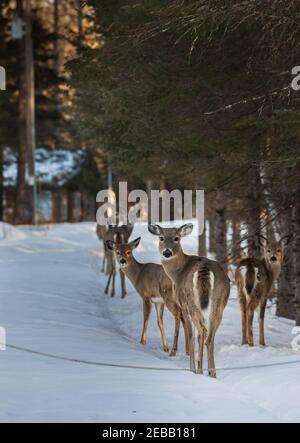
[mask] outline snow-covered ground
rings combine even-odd
[[[179,355],[173,359],[163,353],[154,313],[151,317],[147,346],[139,344],[142,322],[141,299],[127,281],[128,295],[124,301],[118,295],[113,299],[104,295],[105,277],[100,271],[102,252],[95,234],[95,225],[91,223],[53,225],[48,228],[34,229],[25,227],[11,230],[9,235],[0,235],[0,326],[6,328],[8,344],[69,358],[100,362],[171,369],[167,370],[147,370],[93,365],[47,357],[10,348],[0,352],[0,418],[1,422],[30,421],[52,422],[71,421],[89,422],[110,421],[171,421],[272,421],[285,420],[300,421],[300,363],[256,368],[219,370],[217,380],[185,371],[170,370],[188,368],[188,359],[183,353],[182,330]],[[276,318],[272,310],[268,310],[266,318],[266,348],[255,347],[251,349],[240,346],[240,314],[233,287],[230,301],[224,313],[224,318],[216,339],[216,365],[220,368],[266,364],[300,360],[300,353],[291,349],[293,322]],[[135,255],[142,261],[150,260],[159,262],[156,240],[147,233],[144,225],[135,226],[133,236],[143,235],[143,239]],[[173,318],[166,311],[165,318],[168,340],[171,345],[173,330]],[[184,248],[193,253],[196,248],[195,238],[184,238]]]

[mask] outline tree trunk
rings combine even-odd
[[[217,260],[223,267],[226,273],[228,269],[227,258],[227,231],[226,227],[225,206],[225,202],[224,195],[222,191],[218,191],[216,198],[216,256]]]
[[[295,319],[295,277],[293,241],[290,241],[286,246],[284,252],[284,258],[280,275],[279,276],[277,296],[277,304],[276,315],[279,316],[291,319]],[[291,193],[287,185],[287,181],[283,179],[281,197],[281,205],[286,206],[280,218],[281,234],[283,236],[293,232],[293,211],[291,199]],[[286,178],[288,174],[286,173]]]
[[[206,234],[206,223],[204,220],[204,229],[202,234],[198,236],[198,255],[202,256],[206,256],[207,255]]]
[[[233,220],[232,225],[232,257],[233,263],[235,263],[240,259],[242,255],[241,244],[241,229],[240,222],[238,221]]]
[[[261,252],[258,240],[258,236],[261,232],[260,219],[260,208],[261,184],[259,171],[257,167],[254,166],[249,169],[249,191],[247,196],[248,204],[247,218],[248,238],[248,255],[251,257],[260,258]]]
[[[216,214],[214,210],[210,209],[208,213],[208,217],[209,235],[209,251],[211,254],[215,254],[216,252],[216,236],[215,238],[216,233],[216,229],[215,225],[216,221]]]
[[[61,222],[61,195],[59,191],[54,191],[52,194],[52,209],[53,207],[52,214],[52,220],[54,223],[58,223]]]
[[[53,7],[54,8],[53,13],[53,21],[54,37],[53,46],[54,44],[53,51],[54,49],[53,66],[58,79],[60,75],[60,31],[59,24],[60,26],[59,19],[60,15],[59,6],[59,0],[54,0]],[[57,121],[59,124],[61,110],[61,103],[59,83],[56,86],[54,95],[55,109]],[[61,125],[57,124],[54,132],[55,146],[57,148],[59,148],[61,139],[61,130],[60,126]]]
[[[68,218],[68,222],[73,222],[74,220],[74,196],[73,192],[69,191],[67,195],[67,206]]]
[[[14,216],[15,224],[22,224],[27,222],[26,186],[25,178],[26,164],[26,100],[25,77],[25,61],[24,57],[25,53],[25,38],[19,41],[19,54],[20,66],[19,73],[20,71],[19,80],[19,118],[20,134],[19,149],[17,155],[17,178],[15,200],[15,209]],[[17,0],[17,7],[19,16],[23,17],[23,4],[22,0]]]

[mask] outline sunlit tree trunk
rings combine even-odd
[[[226,217],[225,210],[226,212],[225,200],[224,195],[222,191],[218,191],[216,198],[216,223],[215,227],[216,237],[216,256],[217,260],[223,267],[226,272],[228,268],[227,263],[227,234]]]
[[[248,203],[247,214],[246,221],[247,219],[248,241],[248,255],[256,258],[260,258],[261,254],[260,248],[258,240],[258,236],[261,231],[260,217],[261,209],[260,205],[261,189],[261,184],[259,171],[257,167],[253,166],[250,169],[248,174],[249,180],[247,199]]]
[[[216,221],[216,214],[214,209],[210,207],[208,213],[208,218],[209,238],[209,243],[208,247],[209,251],[211,254],[215,254],[216,252],[216,229],[215,225]]]

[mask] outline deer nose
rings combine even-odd
[[[163,256],[167,258],[171,257],[172,255],[172,251],[169,249],[165,249],[163,252]]]
[[[121,258],[119,262],[121,263],[119,264],[125,264],[126,262],[127,261],[123,258]]]
[[[271,261],[277,261],[277,258],[274,256],[272,256],[271,259]]]

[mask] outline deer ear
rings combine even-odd
[[[286,235],[282,237],[279,241],[281,243],[285,246],[289,244],[293,237],[293,234],[288,234],[290,235]]]
[[[159,225],[155,224],[153,225],[149,224],[148,226],[148,230],[151,234],[159,236],[161,232],[161,227]]]
[[[261,245],[259,246],[265,247],[267,240],[264,236],[259,234],[258,236],[257,234],[259,244]]]
[[[116,243],[115,242],[111,240],[107,240],[105,243],[107,248],[110,250],[115,251],[116,247]]]
[[[142,237],[139,237],[137,238],[131,242],[130,243],[131,248],[133,249],[137,248],[140,242],[141,238]]]
[[[193,225],[192,223],[188,223],[184,225],[179,228],[179,230],[178,230],[181,237],[184,237],[190,234],[193,230]]]

